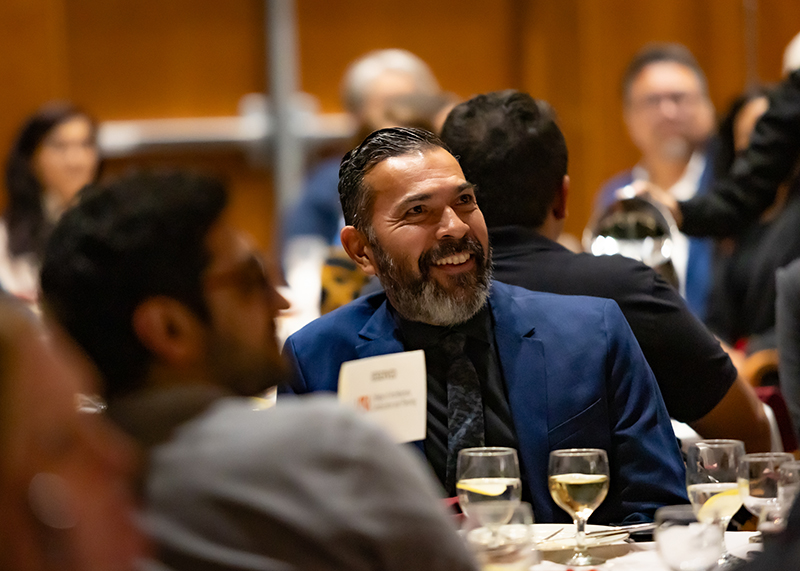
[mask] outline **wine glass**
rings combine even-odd
[[[586,553],[585,527],[587,519],[605,498],[609,487],[609,468],[606,451],[599,449],[582,448],[550,451],[548,474],[549,490],[556,504],[563,509],[572,517],[576,527],[576,544],[573,556],[566,564],[579,566],[602,564],[604,560]]]
[[[459,504],[464,514],[488,529],[491,533],[493,546],[500,543],[498,532],[500,526],[508,523],[521,500],[521,484],[517,452],[513,448],[499,447],[464,448],[458,453],[456,475],[456,486]]]
[[[793,461],[794,457],[788,453],[774,453],[746,454],[740,459],[738,473],[738,482],[740,494],[746,508],[754,515],[759,518],[765,508],[773,509],[778,506],[779,468],[784,463]]]
[[[684,505],[660,507],[655,514],[655,538],[660,558],[674,571],[708,571],[717,567],[719,559],[724,550],[724,532],[716,522],[707,523],[699,522],[692,506]]]
[[[687,451],[686,476],[688,495],[697,519],[704,524],[717,523],[724,534],[732,517],[741,508],[742,502],[737,483],[737,467],[741,458],[745,455],[744,443],[738,440],[722,439],[700,441],[690,444]],[[723,542],[721,556],[718,563],[720,567],[729,567],[742,563],[741,559],[729,553]]]
[[[476,522],[470,518],[466,519],[462,530],[468,546],[475,556],[482,569],[494,569],[506,571],[527,571],[538,559],[538,553],[534,544],[531,526],[533,519],[531,504],[524,502],[520,502],[515,509],[508,523],[499,527],[498,533],[500,537],[499,543],[493,543],[493,537],[487,527],[475,527]]]

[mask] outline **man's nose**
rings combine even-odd
[[[437,232],[437,239],[449,238],[460,238],[468,233],[470,226],[449,206],[444,208]]]
[[[660,99],[659,103],[659,107],[660,111],[664,116],[672,118],[677,116],[679,109],[679,105],[675,98],[669,96],[665,96]]]

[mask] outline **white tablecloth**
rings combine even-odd
[[[592,569],[614,571],[671,571],[668,567],[661,561],[654,542],[641,542],[610,545],[590,549],[590,553],[606,559],[606,563],[601,565],[582,569]],[[741,558],[751,558],[754,553],[761,550],[761,544],[755,544],[749,543],[749,538],[755,533],[751,532],[726,532],[725,539],[728,551]],[[567,561],[571,555],[570,550],[560,552],[543,552],[544,561],[531,567],[531,571],[563,571],[569,567],[555,561]]]

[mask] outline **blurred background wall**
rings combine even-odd
[[[322,112],[341,111],[338,94],[339,80],[349,61],[372,49],[401,46],[428,61],[444,89],[465,98],[484,91],[516,87],[551,102],[559,114],[571,153],[570,170],[572,185],[567,231],[579,236],[589,216],[593,195],[603,180],[634,163],[639,156],[628,139],[622,119],[619,79],[628,61],[641,46],[650,41],[681,41],[695,54],[708,76],[712,98],[719,112],[746,86],[749,75],[762,81],[778,80],[783,47],[800,29],[800,1],[787,0],[296,0],[300,88],[318,99]],[[103,120],[235,115],[242,95],[269,90],[263,0],[2,0],[0,6],[0,154],[3,158],[22,119],[50,99],[70,99]],[[253,165],[240,149],[224,148],[199,152],[171,152],[108,160],[105,173],[115,173],[139,164],[198,166],[226,176],[234,188],[233,214],[267,250],[274,249],[278,222],[269,169]]]

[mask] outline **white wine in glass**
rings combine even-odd
[[[609,486],[609,469],[606,451],[599,449],[565,449],[550,452],[548,473],[550,493],[557,505],[566,511],[573,519],[576,525],[576,544],[574,556],[565,564],[570,565],[599,565],[605,561],[586,552],[585,527],[587,519],[606,497]]]
[[[687,492],[697,519],[704,524],[718,524],[723,534],[730,520],[741,507],[742,503],[737,484],[737,465],[746,452],[742,441],[726,439],[700,440],[689,445],[687,452],[686,472]],[[726,551],[723,544],[723,550],[718,563],[720,567],[728,567],[741,563],[741,560]]]
[[[502,447],[467,448],[460,451],[457,459],[456,486],[459,504],[466,516],[489,529],[496,541],[499,528],[508,523],[521,500],[521,484],[517,454],[515,449]]]

